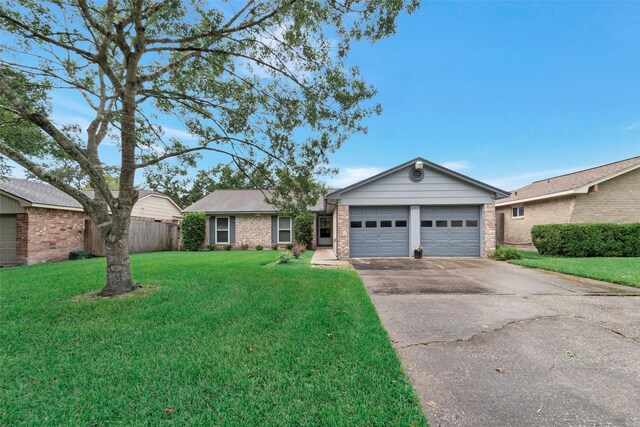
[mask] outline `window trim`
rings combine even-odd
[[[511,218],[515,219],[519,219],[524,218],[525,214],[525,211],[524,206],[519,206],[515,207],[512,207],[511,210]],[[514,215],[514,210],[516,211],[516,215]],[[520,216],[520,209],[522,213]]]
[[[216,216],[215,219],[215,231],[214,235],[216,244],[220,243],[223,244],[229,244],[230,242],[230,233],[231,229],[230,224],[231,224],[230,217],[228,216]],[[219,241],[218,238],[218,231],[226,231],[227,233],[227,241]],[[227,220],[227,228],[225,229],[220,229],[218,225],[218,220],[220,219],[224,219],[226,218]]]
[[[292,217],[290,216],[278,216],[277,219],[277,228],[276,226],[277,232],[277,241],[279,244],[281,243],[285,244],[292,243],[293,232],[292,225]],[[289,231],[290,233],[290,237],[289,241],[281,241],[280,238],[280,231]],[[288,218],[289,220],[289,228],[280,228],[280,219],[282,218]]]

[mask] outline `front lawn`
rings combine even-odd
[[[159,425],[427,425],[418,402],[356,273],[349,270],[311,269],[308,264],[309,255],[291,264],[273,265],[278,253],[273,251],[213,252],[169,252],[133,255],[132,260],[134,279],[147,287],[141,292],[112,299],[95,299],[91,293],[98,290],[104,281],[105,259],[75,261],[0,270],[0,425]]]
[[[583,258],[567,258],[543,256],[537,253],[520,251],[522,259],[509,261],[515,264],[558,272],[621,284],[640,287],[640,258],[607,258],[603,257]]]

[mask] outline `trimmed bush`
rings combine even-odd
[[[550,224],[533,226],[531,231],[532,241],[540,254],[545,255],[568,257],[640,257],[640,223],[626,224],[594,223],[586,224]]]
[[[294,234],[296,242],[303,244],[307,247],[311,247],[313,243],[313,227],[315,220],[315,215],[309,212],[305,212],[295,217],[294,222]]]
[[[241,249],[244,250],[248,250],[249,248],[249,244],[245,242],[242,242],[241,245]]]
[[[201,248],[205,240],[206,216],[204,212],[188,212],[183,217],[181,225],[181,235],[183,248],[188,251],[196,251]]]
[[[291,253],[287,251],[283,251],[279,256],[277,261],[280,265],[281,264],[287,263],[291,261],[292,257]]]
[[[286,245],[286,249],[288,250],[292,250],[292,249],[294,245],[293,243],[290,243]]]
[[[516,259],[521,259],[520,255],[516,249],[512,247],[502,246],[498,246],[491,256],[492,259],[500,261],[506,261]]]
[[[216,249],[216,245],[214,244],[208,244],[207,246],[208,250],[213,251],[217,250]]]
[[[230,251],[233,247],[233,245],[229,244],[227,244],[223,246],[223,249],[226,251]]]
[[[265,248],[261,245],[256,245],[255,250],[260,251],[264,249]]]
[[[279,249],[279,245],[277,243],[273,243],[275,244],[272,244],[271,249],[275,251]]]

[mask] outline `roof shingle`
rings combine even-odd
[[[582,187],[595,181],[597,181],[636,165],[640,165],[640,156],[592,168],[572,173],[550,178],[537,181],[525,186],[511,192],[511,196],[501,200],[497,203],[503,204],[507,204],[515,201],[554,194],[572,190]]]
[[[265,201],[266,198],[271,196],[271,191],[266,189],[259,190],[255,189],[219,189],[210,193],[198,201],[183,210],[183,212],[189,212],[202,211],[208,213],[277,213],[276,209]],[[309,209],[314,212],[324,211],[324,197],[320,197],[315,205]]]

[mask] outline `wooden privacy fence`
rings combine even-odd
[[[130,223],[129,244],[129,249],[130,253],[150,252],[174,250],[178,250],[179,246],[179,228],[177,224],[172,224],[156,222],[144,221],[132,219]],[[88,219],[85,224],[85,251],[90,253],[94,256],[105,256],[106,252],[104,242],[94,223]]]

